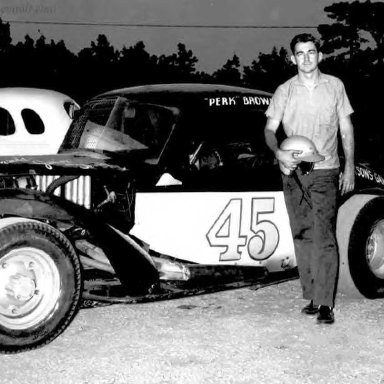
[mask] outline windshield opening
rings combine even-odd
[[[118,97],[112,100],[108,99],[96,102],[87,107],[77,118],[73,123],[62,145],[62,149],[85,149],[97,151],[121,152],[140,151],[146,151],[153,157],[159,157],[175,123],[175,111],[169,108],[157,105],[149,104],[143,104],[131,102],[123,97]]]

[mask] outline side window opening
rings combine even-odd
[[[44,133],[45,129],[44,124],[42,120],[38,114],[34,111],[30,109],[23,109],[21,113],[25,126],[29,134],[35,135]]]
[[[168,126],[170,126],[171,119],[170,112],[168,117],[167,110],[161,110],[154,107],[143,105],[136,105],[133,109],[132,105],[124,111],[124,115],[123,132],[140,142],[151,148],[157,149],[163,144],[166,139],[166,137],[169,133],[169,129],[164,129],[164,123]],[[166,121],[169,116],[169,120],[165,122]]]
[[[212,135],[211,140],[217,144],[219,150],[222,155],[224,165],[234,167],[240,169],[252,169],[256,170],[272,163],[273,159],[272,153],[266,145],[264,135],[264,128],[266,120],[265,114],[261,111],[257,110],[240,111],[230,111],[213,116],[207,124],[211,127]]]
[[[229,190],[277,190],[280,185],[280,175],[274,163],[274,156],[265,143],[264,130],[266,118],[262,110],[231,110],[225,111],[221,110],[204,117],[204,124],[200,123],[203,127],[202,132],[204,139],[196,141],[188,153],[189,157],[190,173],[186,175],[186,183],[189,188],[224,191]]]
[[[9,112],[5,109],[0,107],[0,135],[3,136],[7,136],[11,135],[15,133],[15,125],[12,117]]]

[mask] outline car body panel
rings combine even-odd
[[[263,266],[272,271],[295,266],[293,244],[282,192],[188,192],[182,193],[171,192],[167,193],[138,193],[136,197],[135,224],[130,233],[148,244],[151,250],[186,261],[201,264],[220,265],[229,264],[241,266]]]
[[[57,153],[60,146],[73,118],[73,112],[79,108],[79,105],[70,97],[62,93],[51,90],[32,88],[23,88],[0,88],[0,109],[7,111],[13,120],[15,128],[15,132],[6,132],[0,133],[0,152],[3,155],[31,155],[50,154]],[[37,128],[38,132],[29,129],[28,123],[32,124],[42,124]],[[28,111],[32,116],[26,116],[22,114]]]

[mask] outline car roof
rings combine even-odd
[[[75,102],[71,97],[63,93],[57,91],[46,89],[23,87],[5,87],[0,89],[0,100],[5,100],[10,101],[16,99],[20,102],[37,101],[47,103],[55,103],[59,102],[62,103],[66,101],[70,101]]]
[[[120,96],[150,103],[158,103],[172,105],[184,105],[186,102],[204,100],[208,98],[220,97],[243,96],[266,97],[270,98],[272,94],[268,92],[249,88],[234,86],[215,84],[189,83],[178,83],[176,84],[156,84],[131,87],[117,89],[97,95],[90,100],[92,102],[103,99],[116,97]]]
[[[103,93],[98,96],[103,96],[127,94],[157,93],[164,93],[168,92],[173,93],[187,93],[185,94],[194,93],[239,93],[260,95],[271,96],[269,92],[243,87],[226,85],[214,84],[192,83],[179,83],[175,84],[156,84],[122,88]]]

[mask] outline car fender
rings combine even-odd
[[[58,224],[75,224],[87,230],[96,238],[119,278],[130,294],[140,294],[145,293],[158,282],[159,276],[158,272],[153,261],[143,248],[130,237],[129,240],[118,231],[107,223],[102,221],[90,211],[73,203],[39,191],[11,189],[0,190],[0,216],[4,217],[0,222],[8,217],[16,217],[27,219],[33,219]]]

